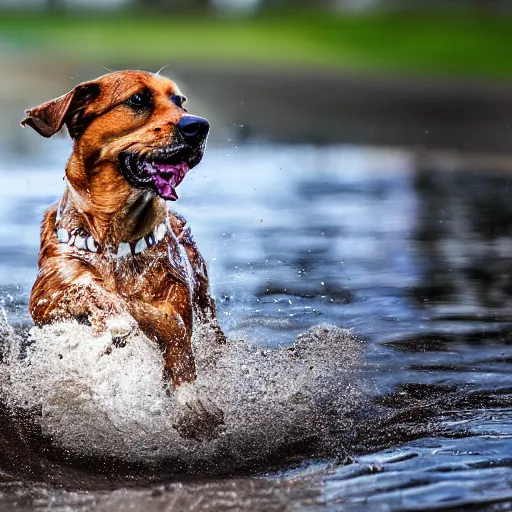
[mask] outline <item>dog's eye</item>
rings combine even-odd
[[[187,100],[187,98],[186,97],[182,95],[177,95],[175,94],[171,96],[171,101],[180,108],[181,108],[186,111],[187,111],[184,106]]]
[[[141,109],[148,108],[152,106],[152,99],[149,91],[144,91],[137,93],[132,96],[125,101],[126,104],[133,108],[137,109]]]

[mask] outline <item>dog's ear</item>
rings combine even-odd
[[[71,124],[75,124],[76,120],[84,110],[88,103],[96,98],[100,92],[100,85],[96,82],[86,82],[77,86],[71,91],[64,95],[33,108],[26,111],[27,117],[21,123],[22,126],[30,126],[41,135],[48,138],[58,132],[66,122],[71,133]]]

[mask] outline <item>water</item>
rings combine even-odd
[[[41,152],[23,155],[4,152],[0,161],[0,296],[9,324],[3,323],[2,404],[0,410],[0,510],[147,510],[408,510],[473,509],[504,510],[512,509],[512,391],[510,342],[512,330],[512,192],[507,174],[419,167],[412,153],[365,148],[246,145],[239,148],[211,148],[201,166],[189,174],[179,189],[176,209],[186,216],[209,267],[221,323],[231,340],[229,348],[217,352],[202,335],[195,340],[200,364],[199,393],[221,406],[226,414],[226,432],[210,443],[183,442],[169,426],[177,404],[159,385],[159,352],[143,338],[134,337],[126,347],[102,356],[111,339],[91,337],[86,328],[69,324],[29,334],[28,295],[35,276],[39,221],[45,207],[60,195],[68,142],[59,139],[47,142]]]

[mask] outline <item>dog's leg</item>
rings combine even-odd
[[[193,382],[196,378],[196,372],[191,340],[191,315],[175,310],[173,304],[167,303],[156,306],[139,301],[132,300],[128,306],[131,314],[137,322],[141,330],[150,338],[158,342],[164,354],[164,377],[170,380],[175,387],[187,382]]]
[[[224,424],[224,414],[216,405],[199,397],[193,383],[196,378],[196,371],[191,342],[191,315],[184,315],[185,319],[168,303],[155,306],[146,303],[133,301],[130,305],[130,311],[144,333],[149,337],[156,340],[162,348],[164,353],[164,377],[169,378],[175,387],[178,406],[175,419],[172,425],[182,437],[199,440],[209,440],[218,436],[220,427]]]
[[[30,301],[30,311],[35,323],[39,325],[45,324],[55,321],[70,318],[89,320],[98,333],[105,329],[107,319],[116,316],[126,316],[130,313],[120,298],[111,294],[101,286],[99,278],[76,260],[59,258],[49,258],[41,269],[32,290]]]

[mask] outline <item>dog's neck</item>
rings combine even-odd
[[[77,162],[72,162],[73,173],[67,172],[67,181],[66,188],[59,206],[60,220],[57,228],[62,227],[68,229],[81,228],[91,235],[99,246],[103,248],[107,247],[117,248],[124,243],[130,243],[142,238],[151,233],[160,225],[166,221],[167,215],[167,208],[164,200],[160,198],[150,191],[131,187],[111,164],[104,164],[102,169],[95,168],[90,172],[77,172]]]

